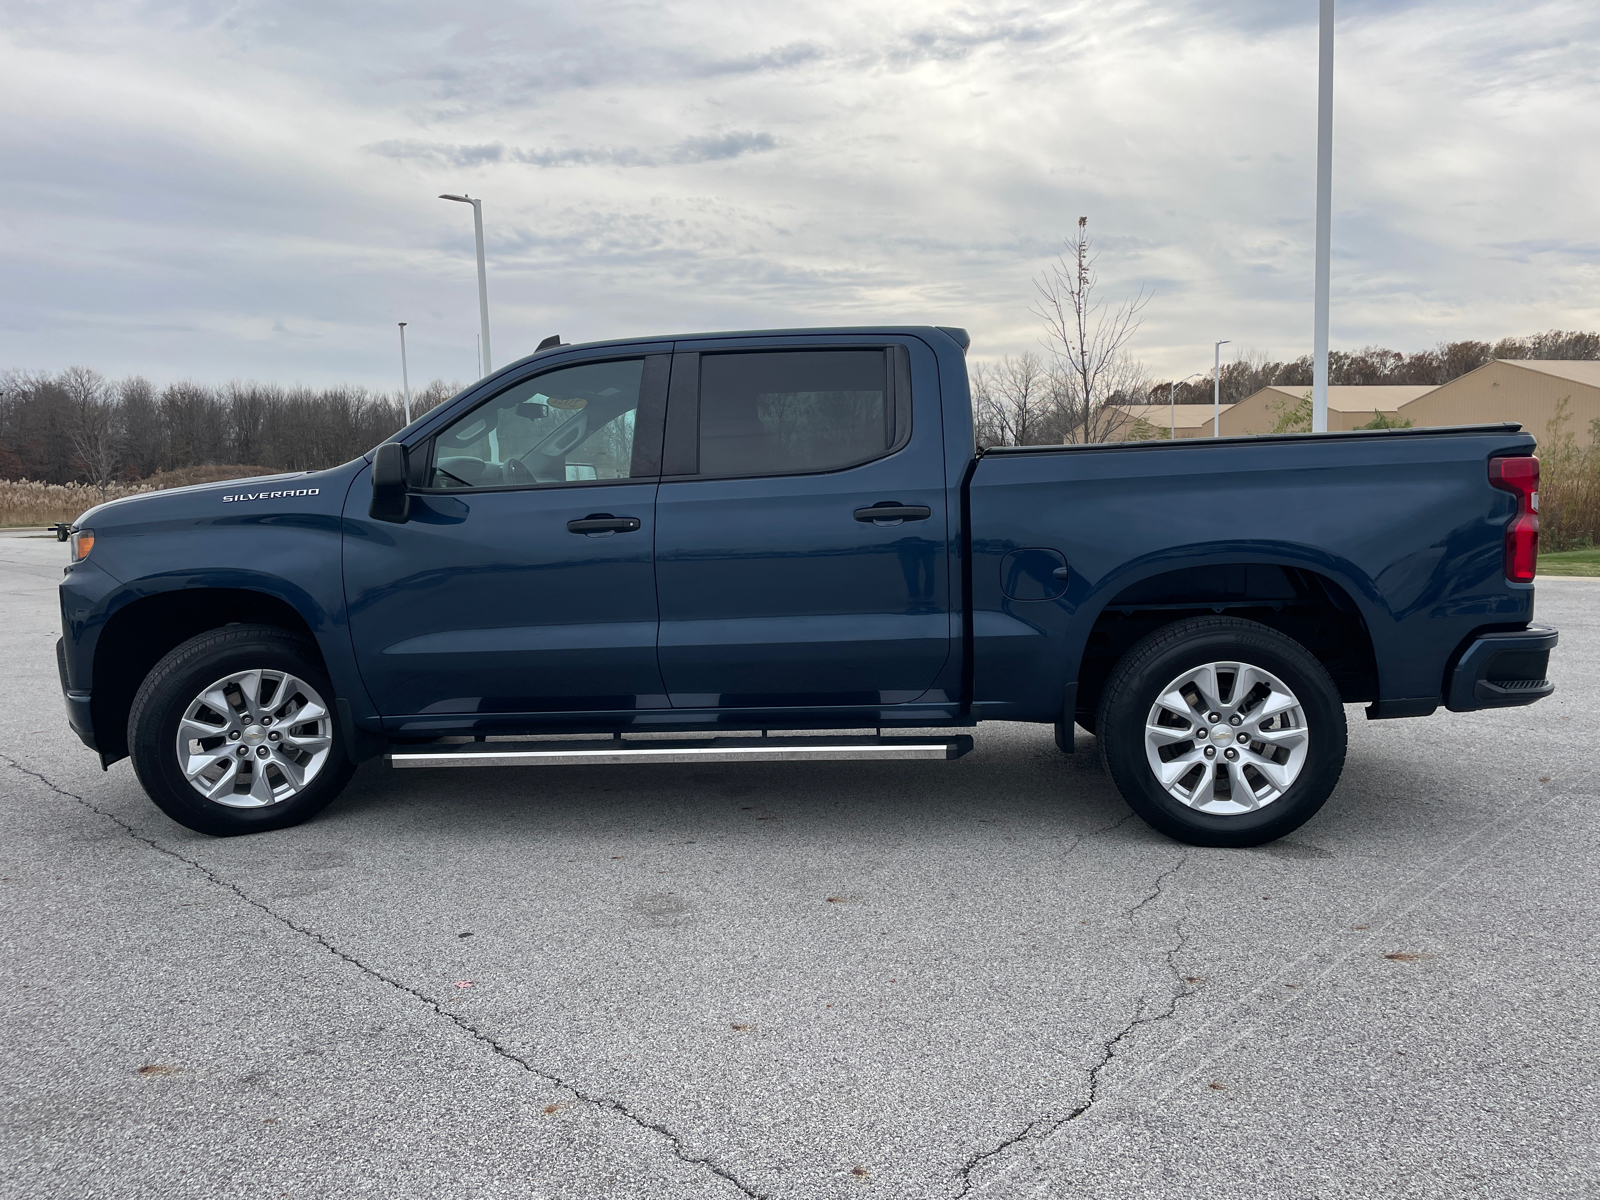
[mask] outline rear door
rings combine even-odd
[[[395,525],[367,517],[368,491],[358,480],[346,510],[345,575],[351,632],[362,674],[380,713],[420,726],[476,728],[489,717],[668,707],[656,661],[657,611],[653,563],[654,517],[668,354],[633,354],[559,365],[514,382],[412,449],[415,480],[409,522]]]
[[[855,340],[830,345],[680,344],[674,359],[661,487],[657,504],[657,587],[661,617],[658,661],[673,708],[793,708],[908,704],[927,696],[950,655],[951,628],[942,435],[936,392],[913,399],[910,348]]]

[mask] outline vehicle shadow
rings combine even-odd
[[[670,839],[699,835],[765,842],[798,835],[830,841],[878,841],[901,830],[950,835],[955,840],[1003,831],[1008,837],[1080,837],[1115,824],[1118,838],[1156,839],[1129,811],[1099,763],[1093,739],[1080,732],[1075,756],[1061,755],[1045,725],[987,729],[976,750],[956,762],[792,763],[395,770],[380,760],[364,764],[341,798],[318,820],[346,825],[379,822],[388,829],[456,839],[593,835]]]

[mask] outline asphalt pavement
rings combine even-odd
[[[126,760],[104,773],[66,727],[53,659],[62,546],[44,539],[0,537],[0,950],[9,998],[0,1025],[0,1193],[33,1197],[528,1197],[532,1198],[1491,1197],[1600,1196],[1596,849],[1600,838],[1600,580],[1541,579],[1538,618],[1560,628],[1555,697],[1527,709],[1368,723],[1354,706],[1345,778],[1320,815],[1286,841],[1253,850],[1191,849],[1163,839],[1131,816],[1090,753],[1060,756],[1047,727],[986,724],[959,762],[395,771],[371,762],[321,819],[286,832],[214,841],[172,824],[144,798]]]

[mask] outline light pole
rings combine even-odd
[[[404,330],[407,322],[398,322],[400,334],[400,342],[402,365],[402,375],[403,379],[405,424],[409,425],[411,421],[411,408],[412,404],[409,383]]]
[[[1230,340],[1225,339],[1214,344],[1214,422],[1213,437],[1220,436],[1220,345],[1225,344],[1230,344]]]
[[[481,210],[481,199],[472,198],[467,195],[440,194],[439,198],[472,205],[474,214],[481,332],[480,365],[483,377],[491,372],[491,357],[483,228]]]
[[[1169,408],[1170,434],[1171,440],[1176,440],[1175,421],[1175,392],[1176,382],[1186,383],[1191,379],[1203,376],[1203,372],[1195,372],[1182,380],[1169,383]]]
[[[1316,221],[1312,432],[1326,432],[1328,428],[1328,337],[1331,242],[1331,187],[1334,12],[1334,0],[1320,0]]]

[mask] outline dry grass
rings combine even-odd
[[[149,485],[156,489],[162,489],[284,473],[261,466],[240,464],[208,464],[194,467],[160,471],[140,481],[140,485]]]
[[[34,481],[0,481],[0,527],[36,526],[42,529],[59,522],[71,522],[87,509],[104,501],[174,487],[268,474],[264,468],[245,465],[209,465],[160,473],[139,482],[113,484],[103,490],[91,484],[52,485]]]
[[[1600,546],[1600,419],[1591,423],[1587,444],[1581,444],[1568,427],[1567,401],[1562,399],[1538,449],[1540,461],[1540,540],[1542,549],[1559,552]]]

